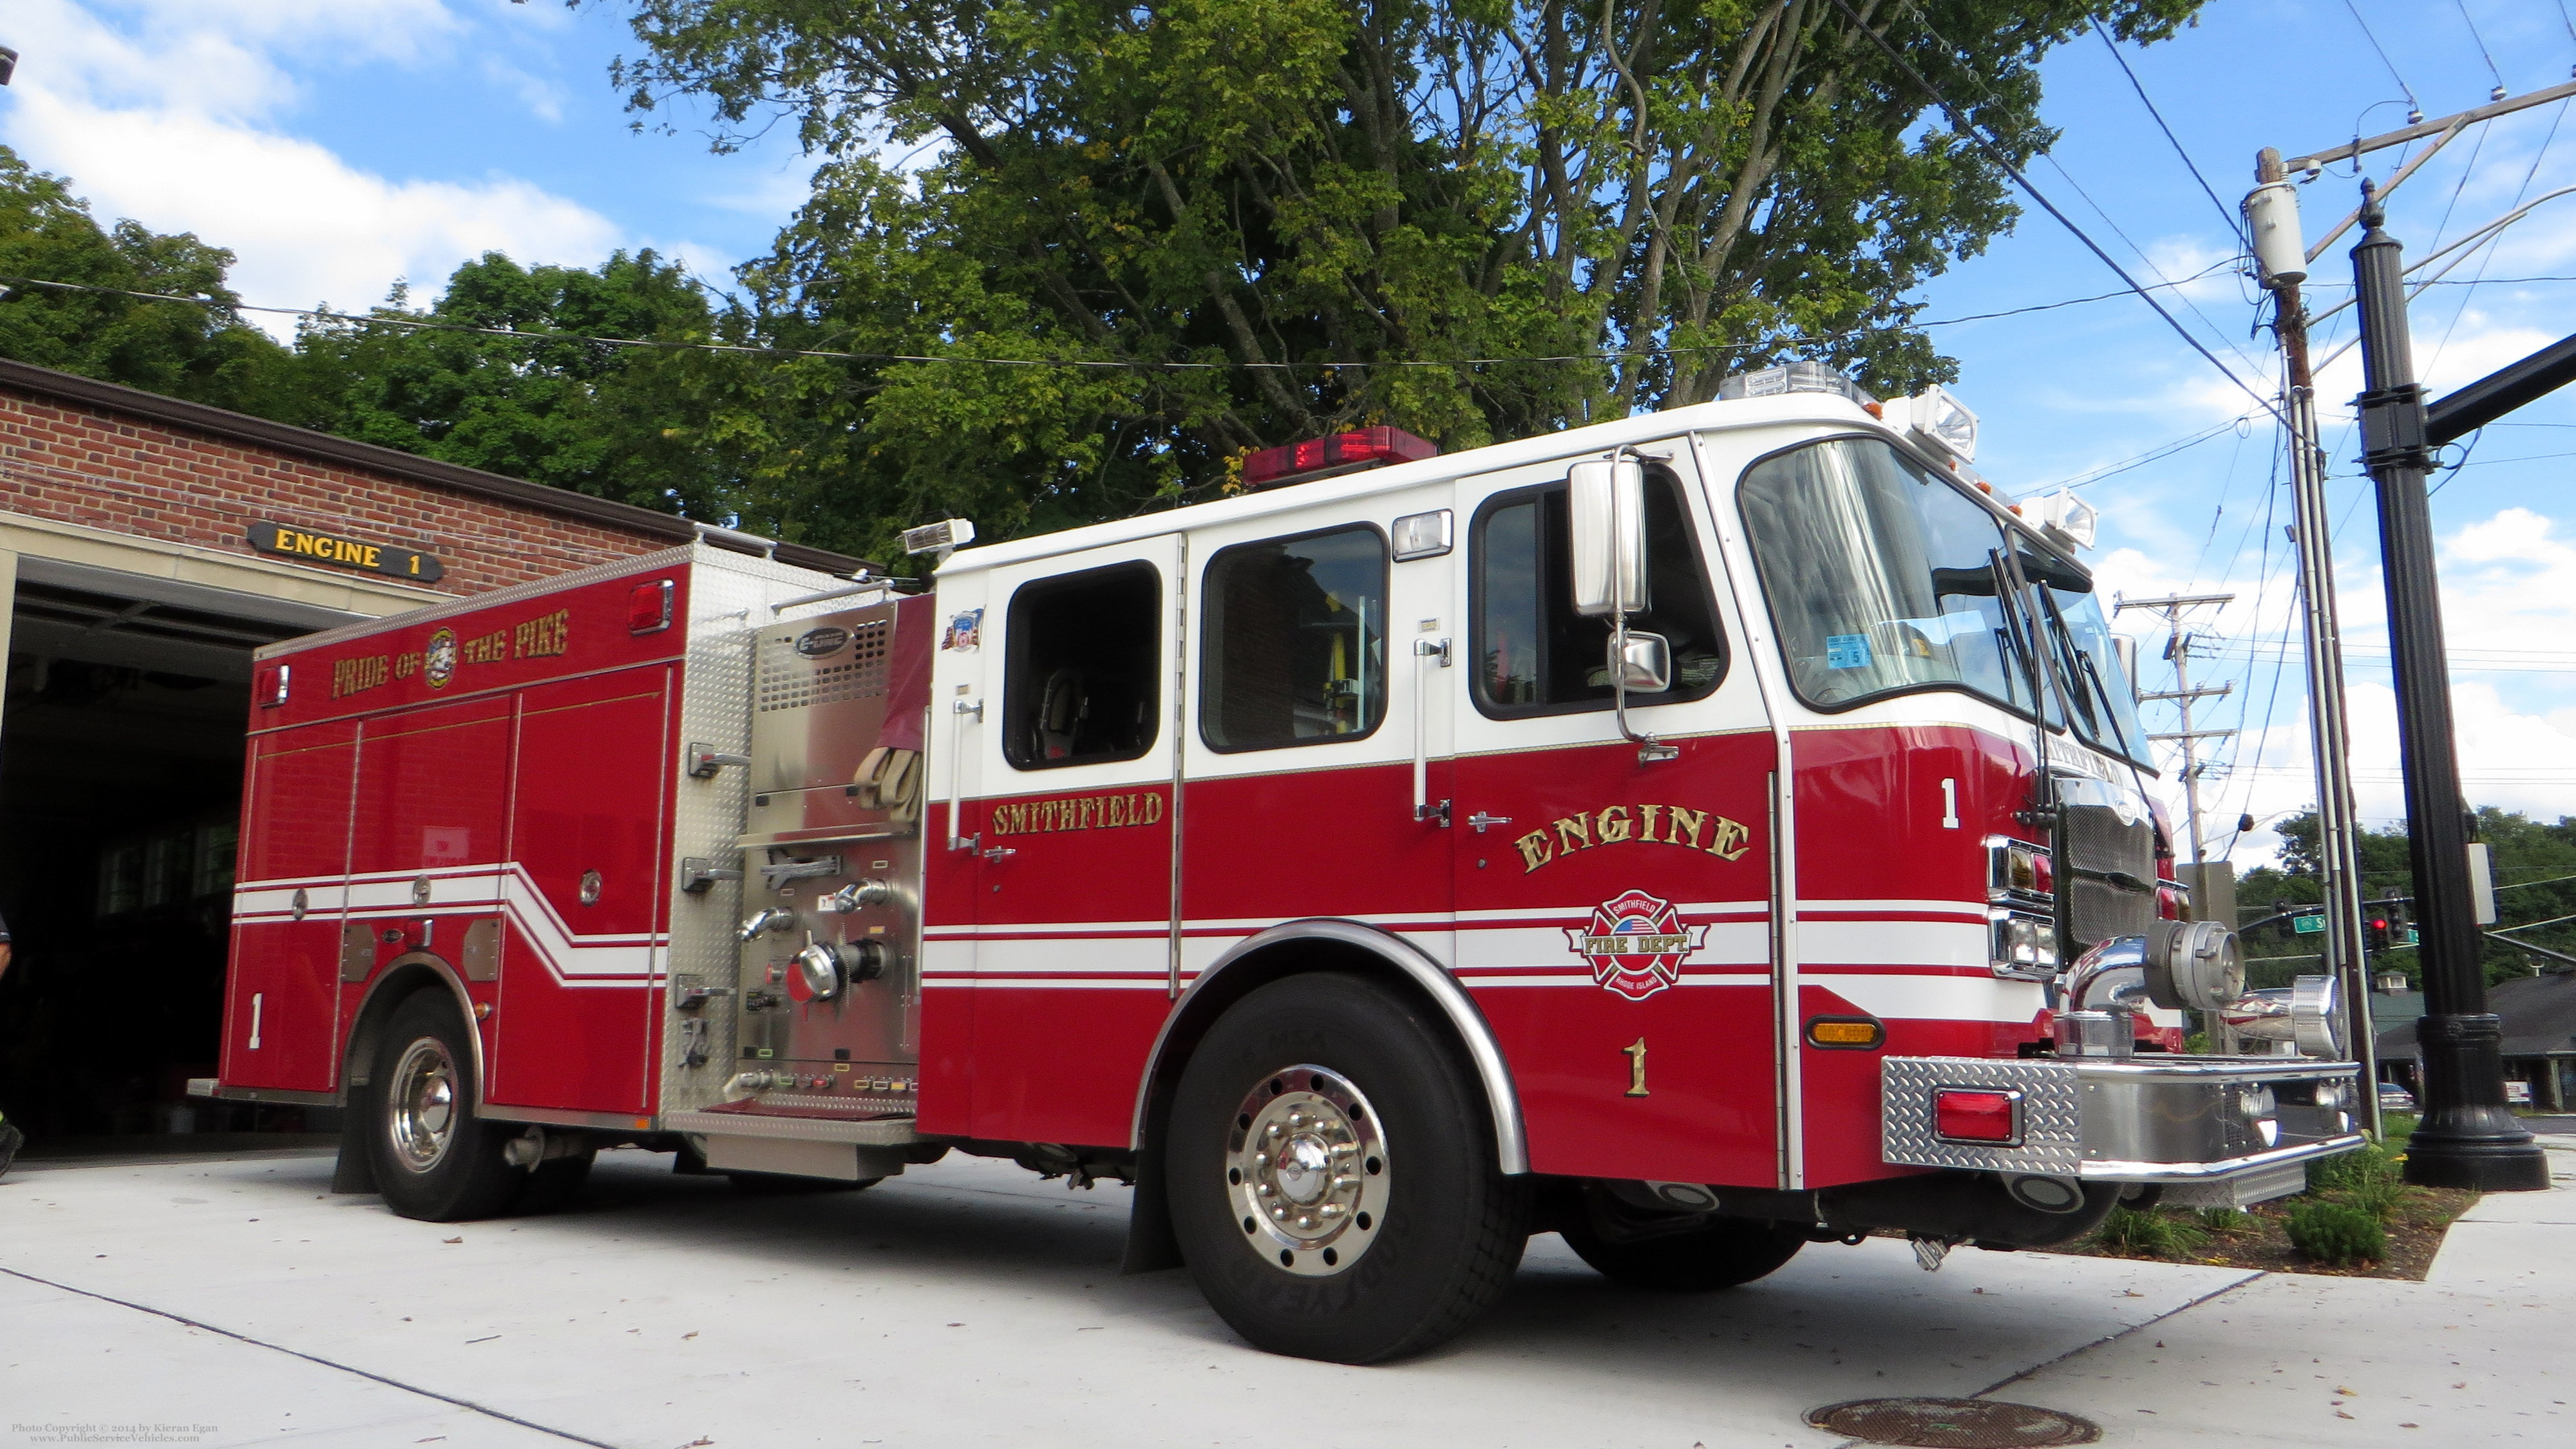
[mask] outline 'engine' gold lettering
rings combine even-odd
[[[1556,819],[1544,828],[1527,833],[1512,842],[1524,862],[1525,874],[1575,852],[1625,843],[1673,845],[1704,852],[1731,862],[1742,857],[1751,849],[1749,827],[1713,812],[1663,804],[1640,804],[1634,807],[1615,805]]]

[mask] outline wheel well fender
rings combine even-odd
[[[1168,1100],[1198,1043],[1224,1011],[1259,987],[1294,973],[1319,969],[1347,969],[1399,987],[1422,1003],[1454,1033],[1489,1108],[1499,1169],[1508,1176],[1529,1172],[1525,1130],[1509,1065],[1475,1001],[1444,967],[1399,935],[1344,920],[1314,919],[1282,923],[1240,942],[1196,976],[1167,1017],[1150,1054],[1133,1109],[1130,1146],[1147,1155],[1158,1145]]]
[[[464,1024],[473,1061],[476,1106],[481,1106],[486,1084],[483,1044],[472,1001],[461,978],[448,961],[428,951],[411,951],[395,958],[378,974],[360,1005],[344,1050],[343,1105],[354,1106],[354,1089],[368,1085],[387,1022],[402,1002],[417,991],[442,989],[452,997]]]
[[[480,1106],[485,1078],[482,1038],[462,979],[445,959],[427,951],[412,951],[391,960],[368,987],[343,1048],[340,1101],[343,1110],[342,1137],[331,1186],[335,1193],[373,1192],[377,1187],[367,1138],[373,1116],[368,1090],[386,1026],[402,1002],[422,991],[451,994],[464,1024],[473,1062],[475,1105]]]

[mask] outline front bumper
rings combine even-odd
[[[2298,1058],[2148,1056],[2125,1059],[1889,1057],[1882,1064],[1884,1156],[1889,1163],[2090,1181],[2212,1187],[2282,1183],[2309,1160],[2355,1149],[2365,1141],[2353,1124],[2358,1064]],[[1944,1088],[2017,1093],[2018,1130],[2010,1143],[1945,1139],[1936,1127],[1935,1102]]]

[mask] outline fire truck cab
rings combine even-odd
[[[606,1144],[677,1151],[682,1169],[870,1183],[953,1150],[1008,1157],[1044,1174],[1135,1183],[1128,1268],[1185,1265],[1229,1324],[1271,1350],[1360,1363],[1417,1351],[1452,1335],[1499,1295],[1532,1231],[1555,1231],[1611,1278],[1716,1289],[1770,1273],[1806,1244],[1901,1231],[1923,1255],[2066,1241],[2126,1198],[2240,1205],[2300,1189],[2307,1160],[2359,1145],[2331,1004],[2311,1006],[2310,1056],[2186,1056],[2181,1011],[2226,1009],[2244,988],[2230,928],[2185,916],[2127,668],[2072,545],[2090,526],[2061,498],[2035,527],[1974,477],[1971,416],[1941,394],[1880,404],[1829,374],[1781,371],[1716,402],[1447,455],[1384,428],[1256,457],[1234,497],[980,548],[962,522],[927,530],[928,584],[820,576],[708,543],[266,649],[256,690],[222,1078],[205,1091],[348,1107],[340,1182],[417,1217],[464,1218],[561,1204]]]

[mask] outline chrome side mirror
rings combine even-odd
[[[1645,608],[1644,466],[1635,458],[1585,460],[1572,465],[1568,477],[1571,569],[1575,612],[1590,617],[1626,615]]]
[[[1643,693],[1661,693],[1670,689],[1671,657],[1669,642],[1663,635],[1644,632],[1630,632],[1611,641],[1610,648],[1614,656],[1611,664],[1621,686],[1628,690]]]
[[[2133,636],[2115,634],[2110,636],[2112,648],[2127,681],[2134,703],[2139,701],[2142,688],[2140,680],[2139,643]]]

